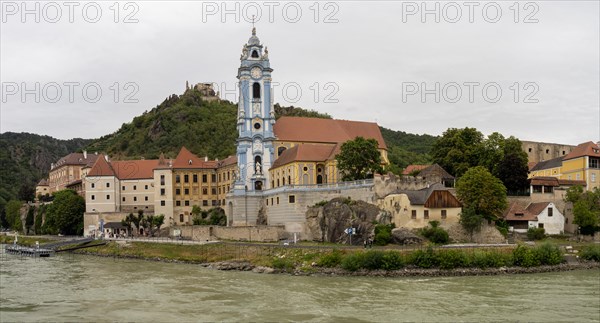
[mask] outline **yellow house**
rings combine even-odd
[[[82,169],[88,166],[92,166],[96,161],[99,155],[95,154],[89,154],[85,151],[82,153],[71,153],[61,158],[55,163],[51,164],[51,168],[49,172],[48,184],[50,193],[51,193],[65,189],[70,185],[82,180]],[[84,195],[84,192],[77,192],[83,195]]]
[[[462,205],[450,192],[444,185],[438,183],[420,190],[407,190],[388,195],[383,199],[378,200],[378,206],[391,214],[394,223],[396,227],[419,228],[426,227],[430,221],[434,220],[439,221],[441,226],[448,228],[453,224],[458,223]]]
[[[274,188],[287,185],[308,185],[334,183],[338,181],[339,177],[336,164],[335,156],[339,151],[340,144],[308,144],[297,144],[290,148],[284,150],[279,156],[270,169],[271,187]]]
[[[383,166],[388,165],[387,146],[376,123],[329,119],[294,117],[282,117],[274,124],[274,132],[277,139],[275,143],[275,161],[271,166],[269,170],[272,188],[288,185],[309,185],[333,183],[341,180],[335,157],[340,151],[341,145],[345,142],[360,137],[377,140]]]
[[[192,153],[183,146],[172,165],[171,183],[170,183],[173,199],[173,205],[174,223],[181,224],[192,224],[192,209],[194,205],[198,206],[202,209],[209,209],[213,207],[222,206],[225,204],[225,196],[232,186],[235,178],[235,171],[237,164],[237,157],[228,157],[222,161],[214,160],[209,160],[207,157],[201,158]]]
[[[45,195],[50,193],[49,188],[48,180],[46,179],[41,179],[36,186],[36,192],[35,194],[36,198],[40,196],[45,196]]]
[[[562,173],[562,169],[563,157],[555,158],[539,162],[529,170],[528,178],[539,177],[553,177],[560,178]]]
[[[586,182],[586,189],[589,190],[600,187],[600,147],[595,143],[590,141],[579,145],[563,158],[560,178],[570,180],[581,180]]]

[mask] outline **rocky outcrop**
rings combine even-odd
[[[396,228],[392,230],[392,242],[396,244],[403,245],[420,244],[423,242],[423,238],[411,232],[411,230],[407,228]]]
[[[322,205],[317,205],[309,208],[306,214],[306,220],[307,235],[308,239],[318,241],[340,243],[345,243],[349,242],[349,238],[345,231],[349,227],[356,228],[356,232],[352,237],[353,244],[361,244],[367,238],[372,237],[372,233],[376,222],[383,223],[389,222],[389,216],[383,212],[376,206],[363,201],[350,200],[349,198],[336,198]]]

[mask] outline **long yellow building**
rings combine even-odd
[[[360,136],[369,139],[375,139],[378,143],[378,148],[380,152],[383,166],[389,164],[386,144],[376,123],[330,119],[293,117],[281,117],[274,126],[274,131],[277,139],[275,143],[275,161],[269,170],[271,181],[271,188],[289,185],[316,185],[340,182],[341,180],[335,156],[339,153],[343,143]]]
[[[598,144],[590,141],[579,145],[570,153],[563,158],[560,179],[579,180],[583,180],[587,182],[586,189],[589,190],[600,187],[600,148]]]
[[[581,183],[585,183],[586,190],[592,190],[595,188],[600,188],[600,146],[591,141],[576,146],[571,152],[564,156],[540,162],[530,169],[529,174],[529,178],[546,177],[553,177],[564,180],[580,181]]]

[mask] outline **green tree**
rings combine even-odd
[[[479,231],[483,222],[483,216],[477,214],[473,207],[463,208],[460,214],[459,222],[461,225],[469,235],[471,242],[473,239],[473,234]]]
[[[483,149],[483,134],[476,129],[467,127],[463,129],[451,128],[445,131],[442,136],[435,143],[431,153],[433,162],[438,164],[451,174],[457,177],[461,177],[469,168],[476,166],[480,164],[480,159]]]
[[[566,193],[564,198],[566,202],[570,202],[574,204],[576,202],[580,200],[582,195],[583,195],[584,191],[583,187],[581,185],[577,185],[569,188]]]
[[[30,206],[32,207],[29,207],[27,214],[25,226],[26,228],[26,232],[28,235],[30,231],[33,231],[34,221],[36,210],[35,206]]]
[[[378,149],[378,142],[374,139],[366,139],[362,137],[356,137],[354,140],[350,140],[342,144],[340,153],[336,157],[338,164],[338,168],[343,175],[343,180],[348,181],[372,178],[375,173],[380,173],[383,171],[381,165],[381,155]]]
[[[133,231],[133,225],[136,218],[134,214],[133,213],[129,213],[121,222],[121,224],[127,228],[129,233],[131,234]]]
[[[497,172],[493,174],[501,180],[509,192],[524,191],[528,186],[527,175],[528,177],[528,159],[527,155],[523,150],[521,140],[511,136],[504,141],[502,158],[495,168]]]
[[[449,236],[448,232],[439,226],[440,222],[435,220],[429,222],[430,227],[426,227],[419,230],[420,234],[432,242],[436,244],[446,244],[449,240]]]
[[[482,143],[481,151],[479,159],[478,165],[486,167],[494,176],[498,177],[499,171],[499,167],[500,163],[504,157],[504,152],[506,140],[503,135],[497,132],[494,132],[487,137]]]
[[[483,216],[486,220],[495,220],[500,216],[507,206],[506,192],[506,188],[498,178],[494,177],[484,166],[478,166],[469,169],[458,181],[456,187],[457,196],[465,208],[473,208],[476,214]]]
[[[144,226],[142,222],[146,222],[144,220],[144,214],[143,210],[138,210],[138,215],[132,217],[132,222],[135,226],[139,233],[140,226]]]
[[[21,186],[18,193],[18,199],[19,199],[23,201],[33,201],[35,197],[35,188],[32,183],[27,184],[25,183],[21,185]]]
[[[390,243],[392,239],[392,229],[393,229],[392,225],[380,224],[379,224],[375,226],[374,231],[374,236],[373,243],[376,245],[380,246],[384,246]]]
[[[565,197],[565,201],[573,203],[573,209],[574,219],[573,223],[577,224],[580,228],[580,232],[585,235],[593,235],[595,232],[600,230],[599,223],[600,225],[600,189],[596,188],[592,191],[584,192],[582,186],[575,186],[568,189]]]
[[[83,214],[85,211],[85,200],[74,191],[72,190],[62,190],[54,193],[54,199],[52,204],[48,205],[47,209],[45,226],[48,233],[61,233],[67,235],[81,235],[83,232]]]
[[[20,214],[20,210],[23,204],[21,201],[15,200],[9,200],[5,207],[6,211],[6,217],[7,223],[12,230],[19,231],[23,231],[22,224]]]
[[[227,220],[224,209],[223,209],[219,207],[214,207],[216,208],[211,208],[208,213],[209,215],[209,224],[212,225],[225,226],[227,222]]]
[[[43,204],[42,203],[38,209],[37,208],[37,213],[35,217],[34,226],[34,230],[35,234],[41,234],[42,232],[41,227],[42,229],[42,222],[46,209],[47,206]]]
[[[147,230],[147,233],[152,236],[153,235],[154,225],[154,215],[145,215],[140,222],[140,226]]]
[[[155,231],[160,232],[160,228],[164,223],[164,218],[165,218],[163,214],[159,214],[161,215],[154,216],[152,220],[152,225],[155,229]],[[152,235],[154,235],[154,232],[152,232]]]
[[[202,225],[202,218],[200,218],[200,215],[202,212],[201,208],[197,205],[193,205],[192,207],[192,211],[191,212],[193,216],[192,220],[192,224],[195,225]]]

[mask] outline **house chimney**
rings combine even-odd
[[[51,169],[50,167],[51,170],[54,169],[54,163],[51,163]]]
[[[87,151],[85,150],[83,150],[83,155],[84,159],[87,159]]]
[[[205,162],[208,162],[208,158],[209,157],[205,156]]]
[[[109,162],[109,157],[110,156],[106,155],[104,157],[107,162]]]

